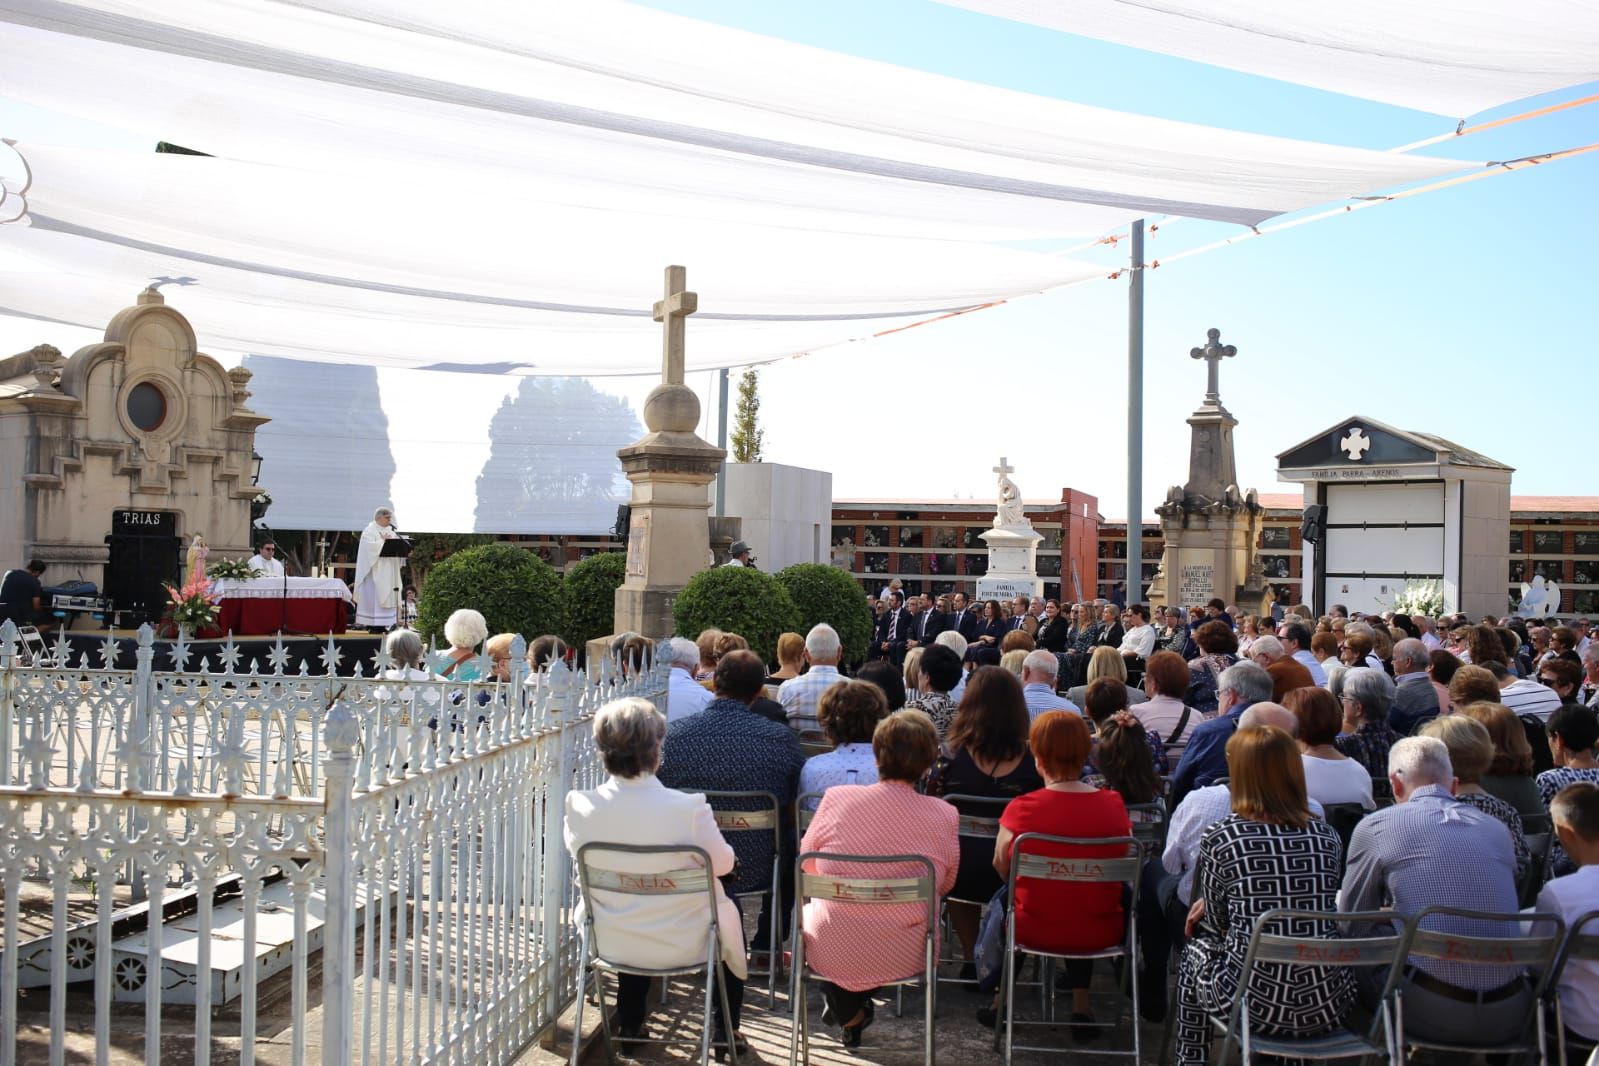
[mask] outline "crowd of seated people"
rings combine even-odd
[[[926,918],[919,909],[811,899],[793,925],[793,861],[803,850],[857,856],[919,854],[930,860],[956,941],[946,978],[975,986],[985,907],[1009,909],[1021,940],[1069,952],[1106,949],[1136,921],[1141,948],[1136,973],[1144,1020],[1173,1022],[1177,1062],[1206,1061],[1214,1014],[1239,995],[1254,921],[1276,907],[1325,914],[1283,925],[1289,935],[1332,938],[1362,934],[1339,914],[1388,911],[1399,924],[1440,903],[1501,916],[1498,920],[1426,919],[1433,929],[1514,937],[1529,927],[1510,918],[1525,905],[1568,922],[1599,906],[1599,654],[1583,626],[1529,635],[1517,620],[1311,615],[1302,607],[1240,620],[1219,601],[1193,611],[938,597],[906,607],[903,589],[891,589],[863,664],[828,624],[780,638],[773,670],[732,633],[668,642],[661,654],[673,666],[663,715],[607,706],[595,720],[602,756],[621,734],[645,738],[632,757],[605,761],[613,779],[568,801],[568,846],[596,839],[597,812],[644,790],[688,793],[667,823],[611,818],[619,842],[706,843],[704,791],[756,791],[774,794],[784,811],[775,858],[783,875],[773,898],[773,845],[746,835],[706,848],[725,893],[724,946],[745,907],[762,910],[750,943],[723,952],[732,1019],[717,1019],[722,1039],[737,1041],[740,991],[750,962],[774,966],[790,936],[804,936],[807,966],[821,982],[825,1021],[847,1048],[860,1046],[884,986],[920,976]],[[1415,958],[1401,976],[1406,1031],[1419,1038],[1504,1042],[1528,1018],[1533,979],[1520,971]],[[1161,801],[1168,812],[1164,832],[1144,866],[1135,913],[1116,886],[1044,885],[1008,898],[1011,843],[1024,833],[1107,839],[1130,835],[1129,810]],[[1258,1032],[1301,1037],[1327,1032],[1376,1007],[1384,972],[1260,964],[1249,979],[1249,1023]],[[1574,962],[1560,978],[1566,1038],[1585,1047],[1599,1037],[1599,968]],[[1071,997],[1062,1030],[1075,1041],[1098,1040],[1089,964],[1070,962],[1058,986]],[[645,942],[663,958],[691,950],[692,921],[667,930],[646,919]],[[644,998],[632,982],[616,1016],[625,1037],[644,1031]],[[981,1023],[993,1025],[1004,1004],[984,990],[971,1005]],[[839,858],[815,864],[818,873],[879,876]],[[709,699],[679,698],[708,664]],[[1547,859],[1529,840],[1552,832]]]

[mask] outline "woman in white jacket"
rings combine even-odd
[[[733,870],[735,854],[716,826],[712,810],[703,796],[667,789],[656,777],[667,720],[648,700],[625,697],[602,706],[594,721],[594,739],[609,778],[596,789],[567,794],[564,842],[573,856],[587,843],[698,846],[710,857],[713,875],[720,878]],[[702,894],[644,896],[619,894],[594,889],[596,954],[611,962],[647,969],[683,968],[704,960],[705,903]],[[718,883],[713,883],[717,906],[722,963],[717,980],[725,982],[733,1032],[737,1032],[747,967],[740,912]],[[649,978],[620,973],[616,1017],[617,1029],[624,1040],[643,1037]],[[682,856],[616,853],[589,858],[592,865],[629,873],[660,873],[675,868],[685,860]],[[724,1042],[727,1028],[717,1003],[717,1042]],[[585,920],[580,904],[577,922]]]

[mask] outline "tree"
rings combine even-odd
[[[798,611],[798,624],[795,631],[804,635],[816,624],[825,623],[833,627],[841,639],[847,663],[860,663],[866,659],[873,628],[873,621],[864,591],[848,572],[825,564],[804,563],[791,565],[774,576],[787,590]]]
[[[459,550],[434,566],[419,598],[418,631],[426,638],[441,639],[446,618],[456,609],[469,608],[482,612],[491,634],[502,632],[519,633],[529,642],[541,635],[558,633],[563,619],[561,579],[554,569],[532,552],[507,545],[493,544]]]
[[[773,576],[752,568],[723,566],[702,571],[694,575],[676,598],[673,605],[673,618],[677,635],[692,639],[708,628],[717,628],[743,636],[753,651],[768,663],[774,662],[777,639],[782,633],[797,629],[799,613],[783,584]]]
[[[626,557],[624,552],[601,552],[579,562],[567,570],[563,582],[563,595],[565,607],[565,625],[563,636],[569,645],[581,649],[593,638],[610,635],[614,632],[614,613],[615,591],[624,581]]]
[[[731,437],[734,462],[741,463],[754,463],[762,461],[763,432],[759,425],[758,371],[750,367],[741,376],[738,388],[738,397]]]
[[[627,498],[628,489],[616,452],[643,434],[625,398],[604,394],[582,378],[524,377],[515,395],[506,399],[489,424],[490,456],[477,480],[475,530],[497,534],[589,532],[608,530],[615,523],[616,503]]]

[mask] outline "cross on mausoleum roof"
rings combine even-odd
[[[697,310],[697,294],[686,290],[686,268],[682,266],[669,266],[666,270],[665,297],[653,305],[653,319],[663,323],[663,348],[662,381],[668,384],[680,384],[684,383],[686,317]]]
[[[1212,328],[1207,331],[1207,343],[1203,348],[1197,347],[1191,349],[1191,359],[1204,359],[1208,361],[1207,388],[1205,402],[1219,405],[1219,375],[1218,370],[1221,359],[1236,356],[1236,347],[1231,345],[1221,345],[1219,341],[1220,331],[1216,328]]]

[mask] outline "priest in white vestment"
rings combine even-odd
[[[276,542],[266,541],[260,547],[255,555],[250,558],[247,565],[252,569],[258,571],[261,577],[282,579],[285,575],[285,568],[283,562],[276,557]]]
[[[387,628],[395,625],[400,598],[401,562],[399,557],[380,557],[384,541],[399,536],[392,527],[393,512],[388,508],[377,508],[372,519],[361,535],[357,557],[354,593],[357,607],[355,625],[372,628]]]

